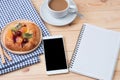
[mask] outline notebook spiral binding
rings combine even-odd
[[[72,59],[71,59],[69,68],[72,68],[77,54],[78,48],[79,44],[80,45],[83,35],[84,31],[85,31],[85,27],[86,25],[84,23],[80,32],[76,46],[74,50],[74,54],[72,55]]]

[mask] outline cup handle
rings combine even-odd
[[[84,16],[80,13],[78,11],[76,7],[77,6],[71,5],[69,8],[68,13],[75,14],[77,14],[78,17],[83,18]]]
[[[69,8],[68,12],[71,13],[77,13],[78,11],[76,7],[77,6],[71,5]]]

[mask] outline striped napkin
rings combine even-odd
[[[40,27],[42,31],[43,36],[49,36],[50,34],[45,26],[42,21],[40,17],[39,16],[39,15],[33,6],[31,2],[31,0],[0,0],[0,29],[1,29],[7,24],[12,21],[17,20],[24,19],[29,20],[35,23],[40,26]],[[24,67],[27,66],[34,64],[40,61],[38,55],[39,55],[43,53],[43,44],[41,44],[36,50],[28,54],[22,55],[16,55],[11,53],[7,51],[6,52],[12,57],[12,61],[11,62],[6,59],[5,58],[6,62],[7,63],[3,64],[1,62],[1,58],[0,61],[0,75],[3,74],[19,69]]]

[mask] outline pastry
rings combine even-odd
[[[20,21],[15,21],[11,23],[6,26],[2,33],[2,42],[4,46],[8,49],[12,51],[17,51],[21,52],[28,51],[33,49],[37,46],[38,46],[41,41],[41,36],[42,36],[40,28],[34,23],[30,21],[24,20],[18,20]]]

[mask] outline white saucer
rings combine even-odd
[[[71,13],[64,17],[59,19],[53,17],[50,13],[47,8],[47,5],[45,1],[41,6],[40,9],[40,15],[43,20],[49,24],[56,26],[62,26],[66,25],[70,23],[76,18],[77,14],[75,13]],[[72,1],[71,5],[72,4],[74,4],[76,7],[76,4]],[[77,7],[76,8],[77,10]]]

